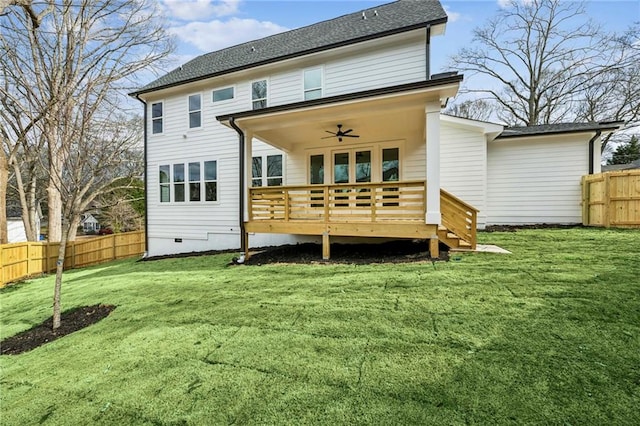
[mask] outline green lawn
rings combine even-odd
[[[3,425],[52,424],[416,424],[640,424],[640,231],[571,229],[479,234],[481,242],[498,244],[515,254],[455,254],[449,263],[418,263],[383,265],[282,265],[225,267],[232,255],[186,258],[147,262],[122,261],[67,273],[63,289],[63,308],[102,303],[119,306],[108,318],[93,326],[22,355],[0,357],[0,421]],[[0,291],[0,337],[5,338],[49,318],[54,278],[46,277]]]

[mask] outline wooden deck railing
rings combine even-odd
[[[352,223],[424,223],[426,208],[426,181],[405,181],[397,182],[266,187],[251,188],[249,200],[249,221]],[[477,210],[461,200],[441,189],[441,208],[443,225],[460,238],[475,247]]]
[[[441,211],[442,225],[461,239],[469,244],[473,250],[476,248],[477,240],[476,234],[477,226],[477,216],[478,210],[472,206],[449,193],[441,189]]]

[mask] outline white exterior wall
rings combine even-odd
[[[8,243],[27,242],[26,232],[23,223],[21,219],[17,219],[7,218],[7,231]]]
[[[483,229],[487,220],[487,202],[486,198],[487,186],[487,159],[486,138],[483,132],[477,128],[456,125],[441,119],[441,146],[440,159],[441,187],[479,210],[477,219],[478,223],[478,228]]]
[[[323,97],[424,80],[425,76],[425,58],[424,35],[369,42],[343,49],[289,61],[285,64],[274,64],[239,73],[236,79],[231,75],[144,95],[148,110],[147,129],[147,179],[149,256],[173,253],[240,248],[238,190],[239,186],[238,165],[238,134],[217,122],[216,115],[251,110],[251,82],[264,79],[268,80],[268,107],[303,101],[303,73],[305,69],[321,66],[323,70]],[[173,187],[170,203],[159,203],[159,165],[217,160],[218,202],[173,202]],[[284,179],[287,184],[306,183],[306,153],[296,151],[284,156]],[[202,94],[202,128],[188,129],[188,96],[197,93]],[[163,101],[163,134],[152,134],[151,103]],[[250,246],[264,246],[293,241],[292,237],[279,235],[260,235],[250,238]],[[212,103],[212,90],[231,86],[235,88],[235,99],[216,103]],[[256,140],[253,145],[253,156],[280,152]],[[424,158],[405,163],[406,171],[417,168]]]
[[[488,224],[536,224],[543,223],[572,224],[581,222],[581,176],[588,173],[588,138],[584,134],[523,138],[516,140],[500,139],[488,144]]]

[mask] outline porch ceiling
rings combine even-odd
[[[277,148],[290,152],[297,146],[338,146],[342,144],[367,143],[389,140],[425,138],[425,108],[428,103],[443,102],[457,92],[460,78],[443,85],[423,84],[419,88],[407,85],[407,90],[394,91],[376,94],[373,90],[362,96],[355,94],[351,97],[337,96],[333,102],[331,98],[325,98],[323,102],[316,103],[312,101],[246,112],[218,118],[223,124],[230,126],[229,121],[233,117],[237,125],[248,134]],[[343,124],[343,130],[353,129],[352,134],[361,136],[357,138],[346,138],[340,143],[337,138],[321,139],[331,135],[325,131],[337,132],[337,124]]]

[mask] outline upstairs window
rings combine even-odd
[[[195,95],[188,96],[189,112],[189,128],[196,128],[201,127],[201,97],[200,93]]]
[[[267,80],[260,80],[252,83],[252,109],[257,110],[255,109],[267,108]]]
[[[218,90],[213,90],[212,95],[212,101],[213,103],[234,99],[234,87],[226,87],[228,88],[216,89]]]
[[[304,100],[308,100],[315,99],[322,97],[322,68],[316,68],[314,69],[309,69],[304,71]]]
[[[152,134],[158,134],[163,133],[163,102],[151,103],[152,130]]]

